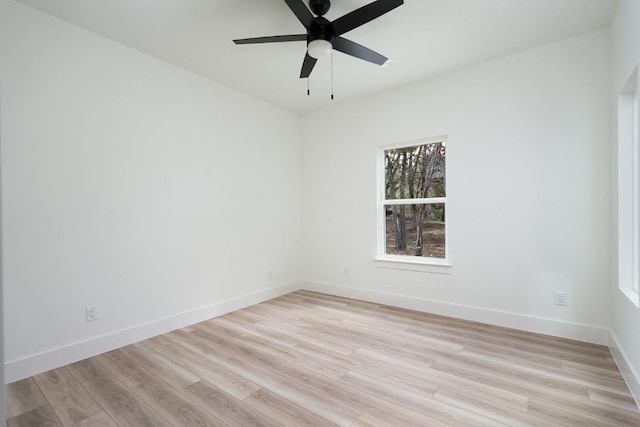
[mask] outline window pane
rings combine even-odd
[[[423,204],[389,205],[385,206],[386,219],[385,224],[385,248],[386,254],[440,258],[445,259],[445,203]]]
[[[385,150],[385,199],[429,198],[434,197],[445,197],[445,142],[440,142],[402,148]]]

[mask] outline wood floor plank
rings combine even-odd
[[[589,389],[588,391],[590,399],[595,402],[597,402],[617,408],[633,412],[633,413],[637,412],[637,406],[633,396],[629,393],[612,393],[594,389]]]
[[[387,351],[376,349],[368,349],[360,348],[354,352],[350,359],[357,362],[355,366],[360,366],[364,364],[376,365],[385,367],[394,366],[394,368],[407,370],[412,372],[416,371],[420,371],[430,367],[438,357],[417,355],[407,352],[402,352],[401,346],[399,350]]]
[[[455,423],[461,425],[467,425],[500,426],[501,424],[486,418],[484,416],[472,413],[443,403],[426,396],[394,386],[379,379],[367,375],[363,375],[355,372],[349,372],[339,381],[348,383],[359,387],[363,390],[380,398],[412,411],[426,413],[431,417],[445,423]]]
[[[373,422],[364,420],[365,415],[363,414],[357,419],[352,423],[351,427],[386,427],[393,424],[388,422],[385,420],[378,419],[377,417],[374,417]]]
[[[62,367],[37,375],[33,378],[46,398],[51,404],[61,423],[65,426],[71,426],[78,422],[94,415],[102,411],[101,407],[97,403],[86,390],[71,374],[66,367]]]
[[[259,337],[244,335],[240,335],[234,339],[261,352],[299,366],[303,366],[307,369],[324,376],[334,379],[338,379],[347,372],[348,369],[343,367],[332,364],[300,352],[295,349],[284,348],[280,348],[269,341]]]
[[[625,380],[620,372],[588,365],[562,360],[561,363],[561,371],[580,377],[588,378],[592,381],[612,384],[614,387],[619,386],[621,390],[626,390],[627,388]]]
[[[432,339],[428,337],[412,336],[407,335],[402,331],[397,331],[391,334],[381,334],[362,327],[354,326],[352,322],[328,322],[306,319],[302,319],[300,323],[329,336],[346,346],[350,343],[357,342],[362,346],[369,348],[383,348],[387,349],[396,347],[400,343],[412,342],[415,346],[420,345],[424,348],[432,351],[436,351],[440,354],[452,353],[454,354],[458,353],[463,349],[462,345],[449,343],[443,340]]]
[[[289,400],[267,390],[261,389],[247,398],[246,402],[267,416],[281,423],[282,426],[297,426],[320,427],[328,427],[338,425]]]
[[[223,325],[236,330],[240,334],[249,334],[269,340],[283,347],[293,347],[301,343],[302,341],[291,337],[279,330],[270,330],[262,325],[256,325],[253,327],[246,327],[242,325],[239,325],[229,321],[223,316],[212,320],[214,320],[216,325]],[[208,330],[204,327],[198,328]]]
[[[466,378],[472,379],[517,393],[526,395],[531,393],[546,394],[555,398],[564,395],[572,395],[584,397],[588,397],[588,387],[581,385],[577,385],[573,383],[537,375],[537,373],[498,364],[490,363],[462,356],[457,358],[438,359],[430,368]]]
[[[442,352],[451,351],[456,353],[462,350],[464,344],[453,342],[449,334],[440,338],[436,336],[424,334],[417,334],[406,328],[391,327],[377,324],[371,324],[369,319],[357,318],[348,318],[343,322],[344,326],[352,330],[364,333],[369,333],[375,336],[390,337],[397,341],[420,343],[432,348],[439,348]]]
[[[466,327],[462,323],[456,326],[430,325],[421,324],[408,329],[408,332],[419,334],[453,336],[469,349],[474,346],[489,350],[496,349],[503,351],[511,351],[521,356],[528,354],[536,355],[545,360],[556,360],[572,358],[584,358],[587,362],[592,361],[610,368],[616,369],[610,357],[610,353],[606,347],[598,346],[585,347],[584,345],[577,345],[575,341],[567,340],[556,340],[552,345],[548,345],[553,341],[548,337],[521,332],[513,333],[505,328],[495,330],[496,327],[490,325]]]
[[[261,365],[261,361],[257,360],[234,358],[222,362],[224,366],[249,379],[263,388],[298,405],[303,407],[335,424],[342,426],[349,426],[358,416],[359,412],[336,400],[330,395],[319,393],[304,383],[287,377],[282,373],[277,372],[267,366]]]
[[[475,414],[478,414],[508,426],[517,427],[536,425],[536,419],[525,410],[514,409],[513,407],[503,405],[499,402],[485,395],[473,392],[469,390],[466,392],[458,390],[449,389],[441,386],[435,394],[434,399]]]
[[[314,292],[298,291],[11,384],[7,386],[7,426],[43,425],[88,427],[93,426],[289,426],[403,426],[469,427],[486,426],[640,426],[640,412],[607,347]]]
[[[358,362],[353,359],[351,355],[345,356],[344,354],[336,352],[326,348],[317,346],[313,344],[302,343],[295,346],[295,350],[305,355],[319,359],[332,364],[337,367],[349,370],[356,366]]]
[[[149,376],[142,381],[140,385],[132,389],[133,392],[150,406],[154,410],[174,426],[201,426],[205,427],[222,426],[227,425],[227,423],[210,413],[208,413],[200,407],[192,403],[190,399],[156,378]]]
[[[529,413],[546,424],[570,427],[579,426],[615,427],[624,426],[635,426],[639,423],[626,421],[621,422],[613,418],[608,419],[595,415],[592,411],[585,412],[563,405],[557,405],[553,402],[531,399],[529,407]]]
[[[74,424],[74,427],[117,427],[117,425],[106,412],[103,411],[93,416],[88,418],[87,418]]]
[[[470,322],[459,319],[425,313],[413,313],[409,316],[398,316],[394,313],[385,319],[392,324],[397,322],[401,325],[412,325],[410,329],[433,331],[453,336],[479,339],[484,342],[494,342],[506,347],[514,347],[518,345],[527,345],[535,344],[536,348],[544,349],[548,348],[556,350],[567,350],[576,354],[590,354],[606,360],[610,353],[606,346],[597,345],[566,339],[560,339],[553,337],[491,325]],[[393,313],[404,310],[391,307],[383,307],[379,310],[387,310]]]
[[[93,358],[95,360],[99,362],[101,366],[105,367],[117,380],[130,389],[139,386],[148,376],[150,372],[135,363],[125,354],[123,349],[117,349],[102,354]]]
[[[391,409],[390,405],[382,405],[363,412],[360,416],[351,426],[364,426],[387,427],[392,426],[415,427],[444,427],[446,424],[425,414],[422,414],[402,408],[395,407]]]
[[[202,379],[204,379],[237,398],[242,399],[256,391],[259,387],[250,380],[237,374],[221,365],[214,363],[198,354],[185,347],[183,348],[164,337],[156,337],[145,342],[157,351],[181,365]]]
[[[119,426],[133,427],[140,426],[156,427],[172,425],[164,419],[109,373],[96,359],[92,358],[69,365],[69,369],[74,376]]]
[[[336,352],[346,355],[351,355],[356,348],[354,343],[339,339],[333,336],[318,331],[308,327],[306,328],[298,325],[287,323],[277,323],[266,321],[263,324],[270,329],[278,332],[298,340],[296,344],[300,342],[311,344]]]
[[[618,392],[623,392],[628,390],[626,383],[604,377],[583,373],[576,375],[567,369],[548,367],[542,369],[538,366],[533,365],[516,361],[510,358],[505,359],[499,355],[478,353],[463,351],[459,357],[469,360],[476,360],[485,363],[489,366],[499,366],[526,374],[533,374],[537,377],[542,377],[551,381],[555,381],[578,386],[597,388],[605,391]]]
[[[263,302],[247,309],[246,312],[249,315],[255,320],[255,324],[267,320],[274,320],[278,321],[281,319],[286,318],[293,322],[299,320],[304,314],[304,312],[300,310],[291,309],[289,305],[270,302]]]
[[[486,399],[493,401],[500,405],[525,412],[527,407],[527,397],[523,395],[477,381],[432,369],[427,366],[418,367],[414,365],[399,364],[395,361],[384,358],[387,366],[373,363],[379,355],[369,351],[359,350],[358,354],[366,354],[370,356],[362,361],[353,371],[362,373],[370,376],[374,375],[378,378],[383,378],[392,384],[433,396],[439,387],[445,386],[450,389],[482,395]],[[383,368],[382,372],[378,371]]]
[[[7,385],[6,390],[6,405],[7,417],[10,418],[17,416],[32,410],[48,403],[44,396],[41,392],[33,378],[27,378]]]
[[[251,327],[260,320],[260,318],[256,319],[250,312],[244,311],[236,311],[229,314],[225,316],[227,320],[238,323],[242,324],[248,327]]]
[[[569,401],[555,401],[551,402],[546,399],[540,399],[533,396],[530,400],[530,406],[535,403],[540,406],[553,406],[556,411],[559,407],[562,410],[579,414],[583,414],[586,418],[590,418],[602,422],[606,421],[610,422],[613,421],[619,425],[631,425],[640,426],[640,413],[637,411],[622,411],[614,406],[609,405],[587,399],[576,399]]]
[[[223,346],[215,346],[200,337],[203,332],[200,329],[196,328],[192,332],[188,333],[180,330],[171,332],[162,336],[177,345],[188,349],[194,353],[198,354],[202,357],[209,360],[214,363],[227,359],[232,356],[232,353]]]
[[[96,358],[124,383],[130,384],[131,389],[135,394],[158,414],[162,414],[163,418],[172,421],[173,425],[188,426],[211,426],[223,424],[222,420],[217,419],[213,420],[213,416],[192,403],[175,389],[155,376],[151,371],[140,365],[121,348],[101,355]]]
[[[202,380],[187,387],[186,394],[195,401],[200,403],[202,407],[206,409],[217,418],[224,420],[225,424],[234,427],[242,427],[246,426],[259,427],[280,427],[280,423],[263,414],[244,401],[237,399],[205,381]]]
[[[363,359],[357,359],[364,362],[349,371],[359,373],[381,379],[388,383],[401,388],[427,396],[433,396],[440,385],[431,381],[425,381],[423,376],[418,376],[420,371],[408,372],[404,370],[390,367],[382,363],[373,363],[376,359]]]
[[[63,427],[52,408],[47,404],[43,405],[11,418],[7,419],[7,427]]]
[[[123,348],[123,351],[140,365],[153,372],[157,377],[176,388],[181,389],[185,388],[199,381],[200,378],[180,365],[165,357],[150,348],[139,343],[137,343]]]
[[[221,336],[227,338],[232,338],[242,333],[238,328],[234,327],[230,327],[224,324],[221,320],[227,320],[226,314],[225,316],[210,319],[193,325],[189,328],[185,328],[181,329],[181,331],[189,333],[195,332],[196,329],[203,329],[218,336]],[[245,327],[249,330],[253,330],[253,325]],[[236,325],[236,323],[230,322],[231,324]]]

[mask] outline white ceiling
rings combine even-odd
[[[608,26],[615,10],[617,0],[405,0],[405,4],[383,16],[343,36],[392,58],[391,67],[380,67],[337,52],[334,56],[334,85],[335,101],[330,100],[330,62],[318,61],[310,79],[311,97],[306,95],[307,81],[298,77],[305,52],[305,42],[297,42],[236,46],[231,39],[305,32],[303,27],[282,0],[20,0],[24,3],[111,39],[236,89],[291,110],[301,112],[397,86],[462,67]],[[372,0],[332,0],[332,6],[326,17],[331,20],[366,4]]]

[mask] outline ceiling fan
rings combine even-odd
[[[404,0],[377,0],[330,22],[324,17],[331,5],[330,0],[309,0],[310,11],[305,5],[303,0],[283,0],[307,30],[306,34],[283,35],[238,39],[232,41],[236,44],[251,44],[298,41],[307,41],[307,50],[300,74],[300,78],[308,78],[312,71],[318,59],[329,57],[334,49],[357,58],[380,65],[388,61],[386,57],[362,45],[342,37],[343,34],[373,20],[403,4]]]

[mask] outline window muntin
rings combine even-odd
[[[379,162],[380,185],[379,194],[379,230],[378,257],[385,259],[398,259],[423,263],[435,262],[442,263],[447,260],[446,219],[446,137],[439,137],[411,143],[381,148]]]

